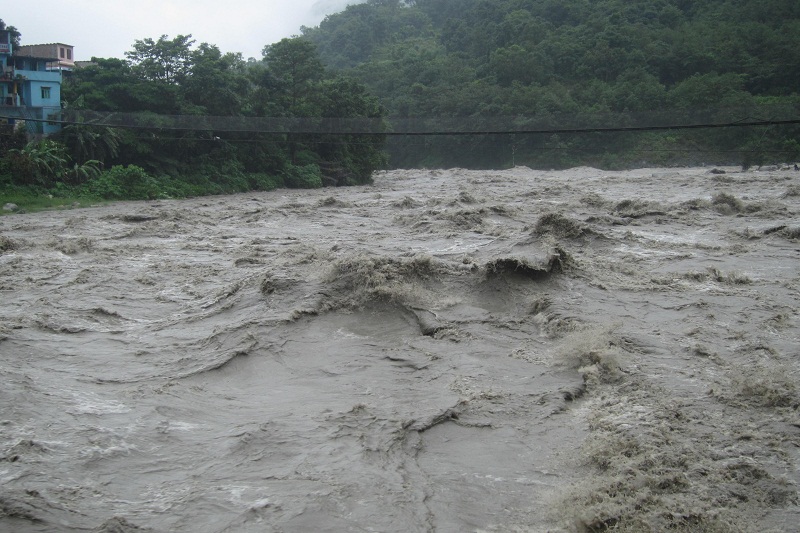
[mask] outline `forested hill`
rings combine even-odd
[[[653,110],[687,110],[686,114],[715,113],[786,106],[796,114],[800,84],[800,2],[793,0],[512,0],[370,0],[328,17],[316,28],[303,28],[303,35],[317,44],[320,56],[329,67],[351,72],[379,98],[391,116],[450,117],[545,116],[588,117],[603,113],[631,113],[645,122]],[[633,134],[537,136],[513,139],[477,138],[427,139],[424,150],[419,149],[420,140],[395,140],[391,146],[394,165],[457,165],[492,166],[515,163],[562,165],[591,162],[607,166],[622,166],[639,160],[658,163],[737,162],[753,163],[798,158],[798,128],[776,128]]]

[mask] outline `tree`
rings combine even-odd
[[[31,142],[21,149],[13,149],[9,150],[12,174],[20,184],[44,187],[51,187],[63,177],[66,171],[69,160],[62,145],[52,140],[46,139],[41,141]]]
[[[5,22],[0,18],[0,30],[4,30],[9,31],[10,35],[12,48],[16,48],[20,46],[20,42],[21,34],[14,26],[7,26]]]
[[[112,58],[93,58],[94,65],[74,70],[69,76],[65,76],[62,88],[63,99],[75,107],[80,100],[80,107],[97,111],[141,112],[146,111],[163,114],[177,114],[181,111],[180,104],[179,87],[175,85],[144,79],[139,76],[128,61]]]
[[[327,164],[333,183],[337,185],[364,184],[371,181],[372,172],[388,164],[388,158],[383,149],[386,135],[378,133],[374,135],[347,135],[323,136],[319,141],[317,149],[322,160]],[[385,129],[386,125],[383,120],[385,111],[376,98],[370,95],[364,86],[354,80],[337,77],[320,82],[314,93],[315,106],[323,117],[331,118],[340,117],[351,119],[362,117],[369,120],[364,121],[370,128]]]
[[[315,45],[307,39],[297,37],[293,38],[285,38],[275,44],[266,46],[263,51],[263,63],[268,71],[263,73],[262,80],[268,83],[267,97],[273,99],[282,116],[299,117],[307,117],[320,116],[308,97],[316,84],[324,77],[324,68],[317,54]],[[303,141],[308,140],[308,136],[289,134],[289,159],[293,165],[300,163],[298,154],[304,150]]]
[[[751,95],[744,90],[744,76],[732,73],[720,74],[714,72],[706,74],[697,74],[685,79],[674,87],[668,94],[670,104],[676,108],[692,108],[696,109],[711,108],[720,104],[732,106],[740,105],[743,99],[749,100]]]
[[[104,126],[95,126],[77,123],[65,126],[54,138],[62,142],[65,146],[73,159],[81,164],[91,160],[95,160],[102,164],[109,163],[119,154],[120,144],[122,137],[118,130]]]
[[[489,66],[497,78],[498,83],[503,86],[510,86],[512,82],[517,81],[527,84],[537,81],[544,82],[552,75],[553,66],[549,58],[537,50],[531,52],[516,43],[507,48],[497,48],[491,55]]]
[[[308,116],[312,110],[304,109],[304,99],[310,92],[314,84],[322,79],[324,75],[324,67],[317,54],[316,47],[311,41],[303,38],[285,38],[275,44],[266,46],[263,51],[263,60],[274,80],[275,95],[283,101],[292,116]]]
[[[250,87],[246,72],[246,65],[241,54],[228,53],[223,55],[217,46],[204,43],[191,52],[189,70],[183,80],[181,86],[184,100],[197,108],[198,113],[218,116],[241,115]]]
[[[151,38],[134,41],[133,50],[125,53],[126,58],[130,61],[134,72],[142,79],[150,81],[156,81],[171,84],[177,84],[184,80],[191,67],[191,47],[195,42],[190,35],[179,35],[173,39],[168,39],[167,35],[162,35],[156,42]]]

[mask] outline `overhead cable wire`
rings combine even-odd
[[[579,116],[565,116],[425,117],[388,117],[384,118],[354,117],[231,117],[191,115],[160,115],[149,113],[125,113],[66,110],[45,119],[34,119],[4,110],[0,118],[10,120],[21,120],[71,126],[88,126],[157,131],[195,131],[284,135],[415,136],[488,136],[522,134],[563,134],[614,133],[796,125],[800,123],[800,111],[785,107],[781,109],[769,109],[761,116],[735,114],[736,110],[706,110],[700,113],[689,110],[669,110],[646,113],[615,113]]]

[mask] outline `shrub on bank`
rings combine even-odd
[[[142,168],[135,165],[122,166],[117,165],[108,170],[103,172],[96,178],[89,181],[86,185],[86,189],[91,195],[106,199],[128,199],[133,200],[154,199],[163,195],[158,182]]]
[[[321,188],[323,185],[322,178],[322,174],[319,166],[315,164],[309,164],[301,166],[289,165],[285,169],[284,182],[288,188],[302,188],[306,189],[315,188]]]
[[[281,188],[285,186],[284,180],[280,176],[265,174],[267,173],[251,173],[247,175],[251,190],[267,191]]]
[[[7,158],[0,158],[0,200],[17,204],[21,210],[36,210],[67,205],[78,205],[104,200],[150,200],[168,198],[181,198],[255,191],[267,191],[285,187],[302,188],[317,188],[323,185],[321,168],[315,163],[297,165],[285,164],[283,173],[246,172],[243,166],[237,163],[217,165],[206,163],[183,169],[180,174],[151,174],[148,170],[136,165],[117,165],[101,171],[94,160],[74,168],[86,171],[82,179],[69,180],[65,173],[62,179],[53,178],[46,184],[34,184],[28,179],[20,181],[16,177]]]

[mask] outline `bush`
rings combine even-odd
[[[66,171],[69,159],[64,146],[57,142],[47,139],[30,143],[21,149],[10,149],[7,153],[12,180],[16,185],[28,185],[40,187],[50,187],[62,178]]]
[[[0,187],[10,186],[13,181],[9,161],[4,158],[0,160]]]
[[[157,180],[151,176],[143,168],[133,165],[126,166],[115,166],[101,174],[96,178],[89,181],[86,186],[89,193],[105,199],[129,199],[134,200],[155,199],[166,195]]]
[[[320,159],[318,154],[310,150],[298,150],[294,157],[293,162],[298,166],[305,166],[314,164],[318,163]]]
[[[112,175],[107,172],[100,175],[100,176],[88,182],[85,186],[87,193],[93,196],[105,199],[119,199],[123,198],[124,193],[120,183],[115,180]]]
[[[55,198],[70,198],[75,197],[80,195],[80,189],[69,185],[62,182],[57,182],[49,191],[50,195]]]
[[[279,176],[271,175],[263,173],[248,173],[248,179],[251,189],[265,191],[273,190],[279,188],[284,187],[283,179]]]
[[[216,176],[214,180],[220,187],[222,191],[227,194],[243,192],[250,190],[249,181],[244,173],[238,172],[224,172]]]
[[[307,189],[314,188],[321,188],[323,184],[321,171],[318,165],[314,164],[310,164],[302,166],[297,166],[289,164],[285,172],[284,182],[288,188],[303,188]]]

